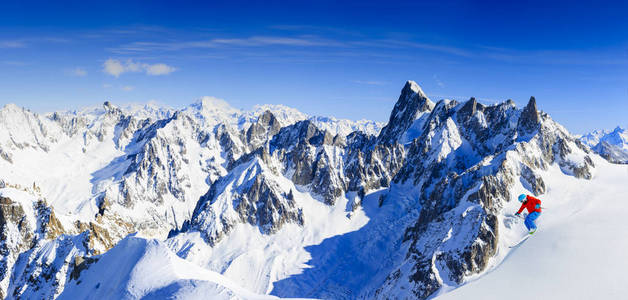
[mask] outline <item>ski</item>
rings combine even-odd
[[[517,247],[523,243],[525,241],[531,236],[532,236],[532,234],[528,234],[519,241],[513,245],[508,248],[513,248]]]

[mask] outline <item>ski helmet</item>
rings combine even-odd
[[[526,195],[524,194],[520,194],[518,197],[518,201],[521,202],[522,202],[526,199]]]

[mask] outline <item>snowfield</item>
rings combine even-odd
[[[526,241],[506,254],[502,263],[478,278],[474,278],[462,286],[439,296],[436,299],[560,299],[625,299],[628,292],[625,275],[628,265],[626,254],[628,247],[628,236],[625,223],[628,212],[628,166],[611,164],[598,157],[595,161],[598,169],[593,179],[589,181],[563,175],[557,168],[552,168],[547,175],[547,194],[539,196],[545,209],[537,222],[539,230]],[[524,228],[523,220],[518,220],[516,225]]]
[[[199,267],[178,257],[173,253],[160,241],[129,236],[121,241],[113,248],[102,256],[82,274],[79,280],[68,284],[58,299],[252,299],[276,299],[276,297],[254,294],[238,286],[228,279],[221,275]]]

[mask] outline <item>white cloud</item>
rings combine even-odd
[[[107,59],[103,65],[103,71],[106,73],[116,77],[125,72],[126,72],[126,69],[124,65],[118,60],[112,59]]]
[[[130,91],[134,90],[134,87],[132,86],[123,86],[121,89],[124,91]]]
[[[149,65],[146,67],[146,71],[148,75],[165,75],[175,71],[176,70],[175,68],[162,63],[158,63],[158,64]]]
[[[133,61],[129,59],[126,64],[126,69],[130,72],[141,72],[144,65],[137,62],[133,62]]]
[[[110,84],[103,84],[103,86],[102,84],[103,88],[110,88],[113,86]]]
[[[71,71],[72,74],[76,76],[83,77],[87,75],[87,71],[85,69],[78,67]]]
[[[119,77],[121,74],[129,72],[144,72],[148,75],[166,75],[175,71],[177,69],[164,63],[150,64],[137,62],[130,59],[125,62],[116,59],[108,58],[103,64],[103,72],[116,77]]]

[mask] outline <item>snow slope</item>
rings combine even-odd
[[[538,220],[539,231],[518,247],[514,247],[501,264],[478,279],[472,279],[465,285],[435,299],[530,299],[530,297],[544,299],[625,299],[628,292],[625,276],[628,265],[625,254],[628,247],[628,238],[625,221],[628,212],[625,195],[628,195],[628,166],[611,164],[602,160],[598,157],[596,161],[598,172],[592,180],[588,181],[562,175],[558,169],[554,168],[549,171],[547,183],[548,189],[547,194],[540,196],[546,209]],[[517,226],[524,226],[521,220]]]
[[[88,267],[81,276],[79,280],[67,284],[65,289],[58,299],[276,299],[271,296],[257,295],[239,287],[223,276],[199,267],[180,258],[173,253],[160,241],[130,236],[121,241],[113,248],[99,258],[97,262]]]
[[[280,280],[302,272],[312,260],[311,254],[307,251],[307,247],[320,244],[328,238],[357,230],[365,225],[369,219],[361,208],[351,213],[347,210],[348,202],[346,198],[341,198],[336,206],[328,206],[321,201],[313,198],[309,193],[299,191],[288,179],[278,175],[274,179],[283,190],[293,190],[295,203],[302,211],[304,220],[308,220],[301,226],[289,223],[273,234],[264,234],[259,227],[249,224],[237,224],[227,236],[211,248],[200,236],[199,232],[181,233],[165,241],[179,256],[202,267],[221,273],[243,287],[258,293],[270,293],[273,289],[273,283]],[[300,295],[307,296],[307,292],[292,295]],[[273,174],[266,174],[269,178]]]

